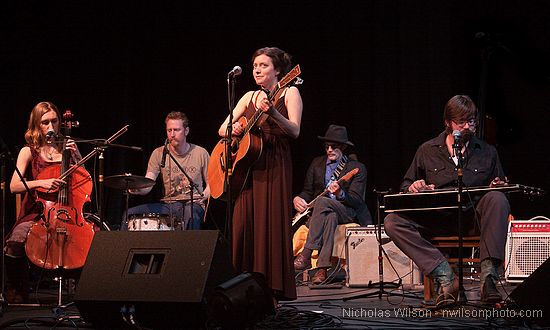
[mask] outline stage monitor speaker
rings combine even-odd
[[[380,282],[378,256],[379,256],[377,235],[378,235],[376,226],[373,225],[365,227],[355,227],[347,228],[346,233],[347,240],[346,247],[346,285],[349,287],[365,287],[372,283]],[[412,287],[420,283],[420,273],[417,266],[397,247],[385,233],[382,227],[382,245],[387,255],[383,255],[383,282],[394,282],[402,278],[402,284],[409,287]]]
[[[207,300],[214,291],[214,288],[232,278],[235,274],[231,264],[229,247],[218,231],[213,230],[163,231],[96,232],[76,290],[75,302],[84,320],[93,324],[95,328],[147,327],[164,328],[203,327],[206,319]]]
[[[507,282],[521,282],[526,278],[546,260],[550,257],[550,221],[528,220],[515,220],[510,222],[507,238],[505,261],[505,277]]]
[[[548,280],[550,277],[550,258],[544,262],[528,277],[513,290],[510,296],[523,311],[526,318],[546,327],[550,325],[550,300],[547,298],[550,297],[550,287],[548,284]]]

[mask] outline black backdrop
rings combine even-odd
[[[304,104],[301,135],[293,144],[294,190],[298,193],[311,158],[324,152],[317,138],[332,122],[347,126],[357,153],[368,169],[368,205],[375,210],[374,189],[396,189],[419,144],[440,132],[443,128],[442,111],[445,102],[454,94],[469,94],[478,102],[485,100],[486,111],[493,118],[486,126],[488,139],[497,146],[511,182],[550,189],[547,151],[549,138],[547,112],[550,108],[550,7],[546,1],[360,1],[352,6],[344,2],[293,1],[255,2],[240,6],[233,2],[218,3],[211,1],[53,2],[12,1],[1,5],[0,87],[2,103],[1,136],[14,154],[21,147],[29,112],[38,101],[51,100],[62,110],[72,109],[82,126],[73,135],[83,138],[106,138],[126,124],[130,124],[130,130],[116,142],[143,147],[144,153],[115,149],[106,150],[106,176],[129,172],[143,176],[150,152],[165,140],[163,120],[167,112],[181,107],[191,118],[190,141],[211,150],[218,139],[216,131],[227,114],[226,74],[235,65],[242,65],[244,73],[237,80],[237,97],[255,87],[251,75],[250,56],[255,49],[265,46],[277,46],[289,52],[301,66],[304,85],[300,87]],[[531,202],[516,194],[512,199],[515,218],[550,215],[548,197]],[[123,203],[120,192],[106,189],[107,219],[113,226],[118,225]],[[225,216],[223,203],[215,202],[209,219],[221,225]],[[131,197],[131,205],[154,199],[160,194],[158,190],[147,197]],[[13,221],[13,198],[8,198],[8,222]],[[90,146],[81,145],[82,152],[90,152]],[[94,174],[94,164],[86,166]]]

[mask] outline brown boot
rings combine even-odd
[[[444,301],[452,303],[458,300],[459,292],[459,281],[458,277],[455,273],[451,285],[445,286],[441,286],[441,292],[436,301],[437,305],[443,302]]]
[[[327,271],[325,268],[321,268],[319,269],[318,269],[314,276],[312,278],[312,283],[315,284],[321,284],[326,281],[327,275]]]
[[[434,287],[439,287],[440,289],[439,295],[436,300],[436,304],[445,303],[449,303],[454,302],[458,299],[459,289],[459,284],[458,278],[452,269],[447,261],[443,261],[430,273],[430,277],[433,279],[435,284]]]

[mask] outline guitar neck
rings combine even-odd
[[[317,199],[326,195],[330,192],[327,188],[313,199],[308,205],[313,205]],[[344,181],[347,181],[346,178],[339,178],[341,179],[337,180],[337,182],[340,186]]]
[[[316,202],[316,200],[328,194],[330,190],[326,189],[324,191],[319,194],[309,203],[308,202],[308,207],[312,205]]]
[[[257,110],[254,114],[249,123],[245,129],[245,133],[244,134],[248,133],[250,129],[252,129],[257,123],[264,113],[263,111]],[[271,103],[275,97],[281,88],[281,87],[280,83],[278,83],[275,88],[272,92],[267,91],[269,90],[261,89],[268,95],[268,99]]]

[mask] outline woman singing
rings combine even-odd
[[[279,48],[266,46],[255,51],[252,57],[253,76],[257,85],[263,89],[248,92],[239,100],[233,111],[234,118],[232,128],[234,135],[238,136],[244,134],[244,127],[237,121],[242,117],[251,118],[258,110],[267,114],[267,119],[259,124],[263,146],[260,159],[253,164],[244,187],[235,202],[232,226],[232,241],[233,263],[238,271],[260,272],[266,276],[268,286],[272,289],[275,300],[291,300],[296,298],[296,293],[291,245],[292,179],[292,163],[289,142],[299,136],[303,104],[299,91],[295,86],[285,87],[270,101],[266,92],[274,91],[278,83],[291,69],[291,56]],[[219,128],[219,135],[225,137],[229,116]]]

